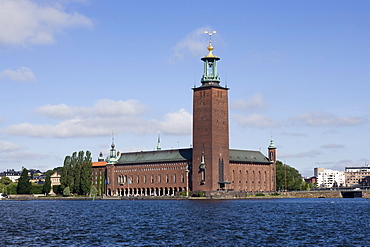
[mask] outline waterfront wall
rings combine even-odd
[[[267,197],[272,196],[277,197],[304,198],[343,198],[341,191],[332,191],[326,190],[324,191],[304,191],[282,192],[278,192],[280,193],[272,192],[263,192],[263,194]],[[218,199],[234,199],[245,198],[258,195],[259,194],[249,192],[237,191],[213,191],[211,192],[204,192],[204,196],[207,198]],[[370,196],[370,194],[362,193],[366,195],[367,196]]]
[[[292,192],[287,192],[287,196],[297,198],[343,198],[341,191],[296,191]]]

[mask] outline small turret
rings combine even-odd
[[[98,162],[100,162],[104,161],[103,153],[101,151],[98,158]]]
[[[158,131],[158,136],[157,147],[157,151],[161,150],[160,139],[160,131]]]
[[[269,160],[275,164],[276,162],[276,147],[272,138],[270,141],[270,143],[268,147],[268,152]]]

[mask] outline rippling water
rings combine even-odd
[[[370,200],[366,199],[259,199],[257,200],[114,200],[105,201],[101,200],[91,201],[0,201],[0,207],[1,219],[0,223],[2,246],[156,246],[370,246],[370,232],[368,224],[370,220]]]

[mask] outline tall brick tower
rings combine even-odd
[[[192,191],[211,191],[227,189],[227,185],[230,179],[229,170],[229,129],[228,106],[228,88],[220,86],[220,79],[217,72],[217,62],[221,59],[212,54],[213,49],[211,36],[215,31],[210,34],[210,39],[208,48],[209,54],[201,59],[204,63],[204,73],[201,82],[201,86],[193,88],[193,144],[192,167]]]

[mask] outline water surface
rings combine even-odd
[[[1,216],[0,226],[3,246],[141,246],[370,246],[369,218],[370,214],[370,200],[366,199],[264,199],[248,200],[139,200],[53,201],[0,201],[0,210]]]

